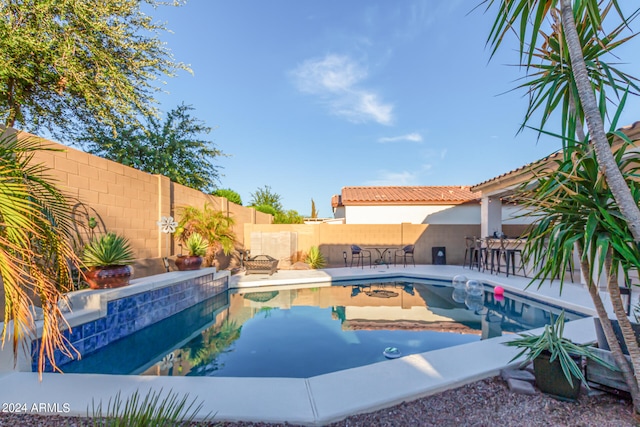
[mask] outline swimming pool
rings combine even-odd
[[[561,309],[512,294],[506,294],[503,299],[496,298],[489,286],[480,297],[461,299],[449,283],[431,280],[347,282],[315,287],[284,286],[223,293],[115,343],[79,361],[65,365],[64,372],[123,374],[249,377],[283,377],[304,378],[383,361],[385,349],[395,348],[403,355],[421,353],[544,326]],[[568,320],[584,316],[577,313],[567,312]]]

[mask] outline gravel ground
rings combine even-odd
[[[610,394],[583,393],[577,402],[562,402],[549,397],[539,392],[533,395],[522,395],[511,392],[501,378],[495,377],[389,408],[365,414],[356,415],[330,425],[330,427],[397,427],[420,426],[456,427],[461,426],[489,426],[493,427],[506,426],[576,426],[613,427],[640,426],[634,419],[630,402]],[[91,425],[86,419],[55,416],[46,416],[11,414],[0,414],[0,426],[51,427],[63,426],[76,427]],[[283,426],[294,427],[290,424],[240,423],[213,422],[206,425],[224,427],[272,427]]]

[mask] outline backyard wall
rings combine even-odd
[[[330,267],[344,267],[343,251],[347,253],[349,264],[351,259],[350,245],[356,244],[362,247],[373,246],[395,246],[399,247],[410,244],[415,244],[415,260],[417,264],[432,264],[432,247],[445,247],[447,264],[462,265],[465,251],[465,236],[480,236],[480,224],[465,225],[417,224],[298,224],[294,225],[278,224],[267,225],[246,223],[244,233],[246,237],[245,247],[250,250],[252,256],[265,254],[276,257],[271,253],[256,253],[251,246],[251,242],[261,234],[291,232],[297,235],[297,254],[291,254],[291,260],[279,256],[280,268],[285,268],[292,262],[304,257],[311,246],[318,246]],[[524,232],[526,225],[503,225],[503,232],[509,236],[517,237]],[[266,251],[263,245],[262,251]]]
[[[181,208],[189,205],[201,208],[208,204],[215,209],[224,211],[236,221],[233,230],[237,237],[237,248],[242,249],[245,242],[244,222],[268,224],[272,222],[272,216],[230,202],[225,198],[213,196],[170,181],[167,177],[148,173],[50,141],[38,138],[46,146],[57,151],[38,151],[33,158],[35,162],[41,163],[50,169],[47,173],[72,200],[76,220],[85,221],[92,216],[99,220],[96,232],[112,231],[126,236],[130,241],[136,257],[140,260],[134,267],[134,275],[138,277],[159,272],[157,268],[162,266],[161,257],[179,253],[179,248],[175,242],[170,242],[167,249],[166,235],[162,234],[157,224],[161,217],[170,215],[179,221]],[[226,259],[224,268],[236,262],[235,258]],[[20,133],[19,138],[35,137],[29,134]]]

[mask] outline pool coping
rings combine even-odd
[[[253,378],[163,377],[87,374],[44,374],[40,383],[35,372],[10,372],[0,374],[0,402],[17,404],[31,413],[86,416],[93,402],[107,402],[119,391],[123,400],[137,389],[144,394],[149,389],[169,391],[185,394],[203,404],[200,415],[215,414],[214,420],[283,423],[316,426],[334,422],[353,414],[373,411],[456,387],[498,374],[500,369],[519,362],[510,362],[518,350],[500,344],[509,338],[505,336],[410,356],[304,379],[290,378]],[[560,299],[558,295],[558,283],[543,283],[540,288],[527,287],[531,279],[490,275],[454,266],[436,266],[426,265],[406,268],[370,269],[345,268],[303,271],[279,271],[272,276],[260,275],[233,275],[228,288],[242,288],[314,283],[328,285],[339,280],[356,280],[389,277],[450,279],[459,273],[488,284],[504,286],[505,290],[530,295],[540,300],[593,315],[594,311],[588,291],[579,284],[565,283]],[[577,342],[591,342],[595,340],[593,319],[587,318],[570,322],[565,327],[565,335]],[[608,294],[602,293],[605,303],[609,301]]]

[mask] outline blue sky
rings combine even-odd
[[[246,206],[255,190],[266,185],[281,196],[284,207],[308,216],[313,198],[321,217],[332,217],[330,198],[345,186],[394,185],[473,185],[545,156],[561,147],[553,138],[538,138],[531,129],[517,135],[527,105],[524,91],[509,92],[525,72],[514,65],[518,60],[513,43],[506,44],[491,61],[485,42],[494,16],[471,10],[476,0],[361,0],[355,1],[333,0],[311,1],[277,0],[191,0],[181,8],[161,8],[151,13],[154,18],[165,21],[172,33],[161,35],[177,60],[190,65],[194,74],[182,73],[166,82],[166,93],[158,96],[160,110],[167,111],[183,102],[196,108],[192,115],[214,128],[208,138],[231,157],[218,159],[223,175],[219,187],[237,190]],[[629,104],[620,124],[628,124],[639,120],[628,111],[638,111],[636,100]],[[621,51],[621,61],[631,59]]]

